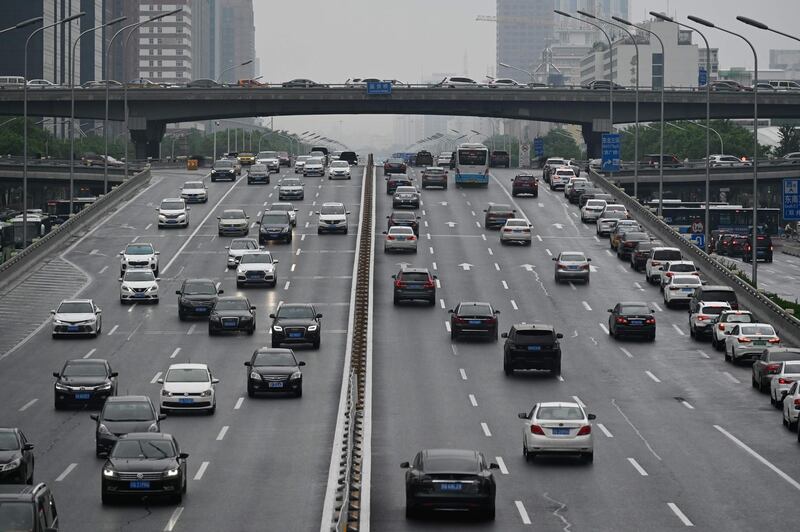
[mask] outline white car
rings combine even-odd
[[[336,179],[351,179],[351,175],[350,166],[347,161],[337,160],[333,160],[330,165],[328,172],[328,176],[329,180]]]
[[[511,218],[506,220],[505,224],[500,231],[500,240],[501,244],[505,244],[509,242],[520,242],[525,245],[531,245],[531,225],[527,220],[520,218]]]
[[[53,338],[63,335],[90,335],[96,338],[102,331],[102,310],[90,299],[82,299],[78,300],[66,300],[62,301],[57,309],[51,310],[52,320],[52,334]]]
[[[778,362],[779,367],[776,373],[772,374],[770,381],[770,396],[771,404],[776,408],[781,408],[783,405],[783,398],[788,392],[793,383],[800,380],[800,360],[796,361],[788,361]]]
[[[151,243],[137,242],[126,245],[125,250],[119,252],[120,258],[120,274],[122,274],[129,268],[151,268],[157,277],[159,270],[159,256],[160,252],[156,251]]]
[[[700,273],[693,262],[688,260],[679,260],[675,261],[667,261],[662,264],[660,272],[660,279],[659,284],[662,291],[671,277],[678,275],[693,275],[699,277]]]
[[[280,173],[280,161],[278,153],[274,151],[260,151],[256,156],[256,164],[262,165],[266,166],[269,172]]]
[[[477,82],[472,79],[467,77],[457,76],[453,76],[444,78],[437,86],[445,87],[450,88],[465,87],[469,88],[470,87],[475,88],[480,86]]]
[[[587,414],[583,408],[577,403],[571,402],[547,402],[535,404],[531,411],[518,414],[518,417],[524,421],[522,429],[523,443],[523,455],[527,461],[531,461],[540,454],[548,454],[563,455],[567,454],[578,455],[585,461],[593,462],[593,448],[592,421],[597,417],[593,414]]]
[[[271,204],[268,210],[275,211],[284,211],[288,213],[290,218],[291,224],[293,227],[296,226],[296,214],[298,209],[294,208],[292,203],[286,202],[276,202]]]
[[[599,236],[608,236],[615,228],[619,219],[624,216],[619,213],[611,213],[605,216],[601,212],[596,221],[596,234]]]
[[[387,253],[395,251],[409,251],[413,253],[417,253],[417,246],[418,240],[411,227],[403,226],[392,226],[389,230],[382,233],[386,235],[384,242],[384,252]]]
[[[221,215],[217,217],[218,223],[218,236],[247,236],[249,233],[249,217],[243,209],[225,209]]]
[[[158,228],[167,227],[188,227],[189,223],[189,213],[190,209],[182,198],[168,198],[161,201],[160,206],[156,210],[158,218]]]
[[[250,284],[266,284],[274,287],[277,283],[277,265],[279,261],[273,258],[269,251],[257,250],[243,253],[237,265],[237,288]]]
[[[203,181],[187,181],[180,190],[182,199],[183,199],[188,203],[207,203],[208,197],[207,187]]]
[[[551,190],[564,189],[570,179],[575,178],[575,171],[570,167],[564,166],[557,168],[551,173],[549,186]]]
[[[220,381],[213,377],[206,364],[198,363],[171,364],[163,378],[159,378],[157,382],[161,384],[160,403],[160,413],[167,413],[173,411],[205,411],[210,414],[214,414],[216,407],[215,385]]]
[[[565,197],[569,196],[572,189],[580,182],[584,188],[588,188],[589,183],[587,178],[581,178],[576,176],[569,179],[564,188],[563,192]],[[574,168],[570,167],[574,172],[576,172]]]
[[[327,202],[322,205],[320,210],[316,212],[318,215],[318,234],[334,232],[340,232],[344,234],[348,234],[348,224],[347,215],[351,214],[346,208],[343,203],[337,202]]]
[[[660,246],[652,248],[645,265],[645,269],[646,279],[649,283],[654,284],[660,281],[661,273],[661,268],[664,263],[670,261],[678,261],[682,260],[682,254],[680,248]]]
[[[747,324],[736,324],[730,331],[726,331],[725,336],[725,360],[735,363],[742,360],[752,361],[759,357],[767,347],[780,347],[781,341],[772,325],[764,323],[751,323]]]
[[[624,205],[620,204],[607,203],[604,209],[601,213],[601,217],[609,213],[615,212],[616,213],[620,213],[624,215],[623,218],[630,218],[629,213],[628,215],[627,209]]]
[[[491,78],[488,84],[488,87],[493,88],[507,88],[505,87],[514,88],[525,88],[526,86],[510,78]]]
[[[581,222],[596,222],[607,204],[606,200],[600,199],[589,199],[581,210]]]
[[[119,280],[120,282],[120,303],[133,302],[159,302],[159,289],[158,282],[160,279],[156,277],[152,270],[145,268],[140,269],[128,269]]]
[[[709,165],[712,167],[748,167],[752,166],[751,162],[742,160],[735,156],[729,155],[715,154],[709,156]]]
[[[699,339],[703,336],[712,334],[714,324],[723,311],[731,310],[730,303],[723,301],[701,301],[694,311],[690,308],[689,315],[689,331],[692,338]]]
[[[724,349],[725,341],[725,331],[731,329],[735,323],[755,323],[756,319],[750,311],[740,310],[725,310],[720,315],[713,327],[712,332],[712,345],[716,350],[721,351]]]
[[[294,165],[294,173],[303,173],[304,167],[308,159],[312,158],[307,155],[301,155],[296,157]]]
[[[227,268],[233,268],[237,266],[243,254],[253,251],[261,249],[257,239],[253,238],[238,238],[232,240],[229,246],[224,247],[228,250],[227,257]]]
[[[324,161],[322,157],[310,157],[305,163],[303,167],[303,173],[304,177],[312,175],[323,177],[325,172]]]
[[[800,411],[800,381],[796,381],[792,383],[783,399],[782,412],[782,420],[784,425],[793,431],[797,430],[798,418]],[[800,442],[800,431],[798,434],[798,439]]]
[[[278,187],[278,196],[279,200],[290,199],[304,200],[304,183],[299,178],[291,177],[287,177],[282,179]]]
[[[694,293],[696,288],[702,285],[698,276],[692,275],[686,275],[681,274],[669,277],[667,283],[663,288],[663,299],[666,307],[671,307],[677,303],[688,303]]]

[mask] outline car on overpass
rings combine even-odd
[[[607,91],[612,90],[627,90],[627,88],[623,86],[609,80],[593,80],[583,87],[592,90],[603,90]]]
[[[312,80],[303,78],[296,78],[283,83],[280,85],[284,88],[327,88],[329,85],[318,83]]]
[[[709,155],[709,166],[716,168],[719,167],[751,167],[752,163],[748,161],[743,161],[736,156],[720,154]]]
[[[187,88],[219,88],[225,86],[212,79],[201,78],[199,79],[193,80],[187,83]]]
[[[663,154],[663,156],[658,154],[645,154],[641,160],[641,164],[647,167],[656,168],[660,166],[662,156],[663,158],[663,164],[664,168],[678,168],[683,167],[683,163],[674,155],[670,154]]]
[[[461,76],[453,76],[451,77],[446,77],[434,87],[457,88],[473,88],[482,87],[476,81],[470,78]]]

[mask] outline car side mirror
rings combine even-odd
[[[221,217],[217,216],[219,217],[215,217],[219,220],[221,220]]]
[[[99,415],[97,414],[90,414],[90,419],[95,420],[93,421],[98,421],[99,419]]]
[[[221,381],[217,378],[212,378],[211,380],[211,384],[217,384]]]
[[[489,469],[499,469],[499,465],[496,463],[490,463],[489,465]]]
[[[164,383],[164,379],[162,378],[158,378],[156,382],[159,384],[163,384]]]
[[[555,261],[559,260],[556,258],[558,257],[554,257],[550,260]]]
[[[114,378],[118,377],[119,373],[117,372],[111,372],[109,376],[113,378]]]
[[[244,366],[249,367],[253,366],[251,365],[253,364],[249,361],[245,361],[244,364]]]
[[[594,414],[588,414],[588,416],[587,416],[589,420],[594,420],[596,419],[596,415]]]
[[[561,339],[563,338],[563,334],[561,333],[557,333],[556,336],[557,339]]]
[[[120,256],[124,255],[124,251],[120,251],[119,254]]]
[[[123,280],[122,276],[121,278],[120,276],[118,279],[119,282],[122,282]]]
[[[53,372],[53,376],[57,378],[60,378],[60,373],[58,372]]]
[[[788,394],[788,390],[783,390],[781,393],[781,395],[782,399],[786,397]]]
[[[612,311],[613,313],[613,309],[607,309],[607,312],[611,313]]]
[[[391,217],[387,215],[386,218],[388,219]]]
[[[392,275],[391,278],[396,279],[397,277],[397,275]]]
[[[593,260],[590,258],[585,259],[588,261],[586,262],[590,262]]]
[[[438,280],[438,275],[433,275],[432,277],[434,280]]]
[[[387,231],[383,231],[382,234],[388,234],[388,232]]]
[[[184,460],[188,458],[189,456],[189,454],[187,453],[180,453],[179,456],[180,459]]]
[[[300,367],[306,366],[306,362],[304,361],[298,361],[298,364],[296,364]]]
[[[167,415],[163,413],[160,413],[157,418],[159,422],[167,418]]]
[[[402,462],[400,465],[401,468],[406,469],[410,468],[410,466],[409,462],[405,461],[407,462]]]
[[[726,330],[724,334],[726,335],[730,335],[732,331]]]
[[[526,420],[530,419],[528,413],[524,412],[520,412],[522,413],[518,413],[518,418]]]
[[[217,294],[222,294],[224,293],[224,289],[218,289]]]
[[[317,315],[316,313],[316,318],[319,319],[323,317],[324,316],[320,313],[318,313]]]
[[[448,313],[453,314],[454,312],[454,310],[453,309],[449,309],[448,312]]]
[[[29,451],[34,449],[34,444],[30,443],[25,443],[23,446],[23,450],[25,451]]]
[[[181,291],[179,290],[177,290],[175,291],[176,295],[181,295]]]
[[[501,332],[501,337],[504,338],[508,338],[508,333],[504,333],[506,332],[502,333]]]
[[[274,319],[275,318],[275,314],[274,313],[270,313],[269,315],[269,319],[270,318]]]
[[[319,215],[320,213],[320,211],[315,211],[315,214]]]
[[[499,310],[494,310],[493,313],[495,314],[499,314],[502,312]]]
[[[653,309],[649,309],[650,313],[652,313],[657,312]]]

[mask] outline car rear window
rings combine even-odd
[[[519,340],[544,344],[552,344],[555,340],[553,331],[545,330],[529,330],[520,330],[516,331],[516,335]]]
[[[737,301],[737,298],[735,292],[726,290],[711,290],[709,291],[704,291],[702,294],[702,299],[708,301]]]
[[[425,458],[424,467],[425,473],[441,473],[446,472],[469,473],[475,473],[479,472],[479,465],[477,459],[474,457],[440,456],[430,457]]]
[[[428,274],[423,272],[406,272],[400,274],[401,280],[408,282],[428,282]]]
[[[727,307],[715,306],[703,306],[701,310],[703,314],[720,315],[724,310],[728,310],[728,308]]]
[[[459,315],[478,316],[487,316],[492,315],[492,311],[490,306],[485,304],[463,304],[459,306],[458,313]]]
[[[634,240],[642,241],[649,240],[649,238],[647,234],[643,232],[634,231],[630,231],[625,234],[625,240],[629,241]]]
[[[693,285],[700,286],[701,282],[699,278],[695,276],[677,276],[672,278],[672,283],[674,284]]]
[[[726,317],[726,322],[731,323],[750,323],[754,322],[754,317],[750,314],[728,314]],[[798,353],[798,357],[800,357],[800,353]]]
[[[584,262],[586,259],[584,255],[579,253],[562,253],[559,257],[561,261],[566,262]]]
[[[536,418],[540,420],[580,420],[584,419],[583,413],[578,407],[568,406],[541,406],[536,413]]]
[[[800,374],[800,362],[786,362],[783,367],[783,373],[788,374]],[[800,356],[799,354],[794,356]]]
[[[416,215],[414,213],[406,212],[394,212],[392,215],[393,220],[412,221],[416,219]]]
[[[742,334],[747,335],[775,335],[775,331],[771,325],[757,325],[742,325],[740,328]]]
[[[516,176],[515,179],[516,182],[524,183],[528,183],[534,181],[536,177],[532,176]]]
[[[677,261],[682,260],[682,256],[680,250],[658,250],[653,253],[653,259],[663,261]]]
[[[650,314],[650,309],[645,305],[627,304],[629,305],[621,305],[619,313],[622,314]]]
[[[669,272],[692,272],[696,271],[696,267],[692,264],[674,264],[669,266]]]

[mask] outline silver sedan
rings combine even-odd
[[[411,227],[403,226],[393,226],[387,231],[382,232],[386,235],[384,242],[384,251],[387,253],[395,251],[405,251],[417,253],[417,238]]]
[[[570,281],[577,280],[589,283],[590,279],[590,265],[591,259],[586,257],[584,253],[579,251],[566,251],[561,253],[556,257],[551,258],[555,262],[554,269],[554,277],[556,284],[566,280]]]
[[[501,244],[505,244],[509,242],[520,242],[525,245],[531,245],[531,225],[527,220],[520,218],[511,218],[506,220],[505,225],[501,228],[500,235],[500,240]]]

